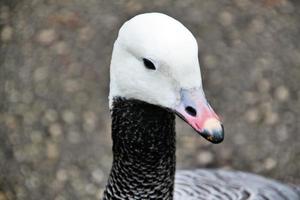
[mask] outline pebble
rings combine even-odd
[[[34,73],[33,77],[35,81],[40,82],[38,81],[42,81],[46,79],[48,75],[48,68],[46,67],[41,67],[37,68],[34,72]]]
[[[84,113],[83,116],[84,122],[84,126],[85,130],[92,131],[95,129],[96,125],[97,117],[95,113],[91,111],[88,111]]]
[[[58,37],[57,34],[54,29],[44,29],[39,32],[37,36],[37,40],[40,44],[45,45],[49,45],[53,43],[57,38]]]
[[[63,111],[62,116],[63,119],[66,123],[71,124],[75,121],[75,115],[72,111],[68,110],[64,110],[66,111]]]
[[[246,117],[247,122],[252,123],[256,123],[259,119],[259,112],[256,108],[252,108],[252,109],[247,110],[245,114],[245,119]]]
[[[273,125],[277,123],[279,119],[279,118],[278,114],[272,111],[268,111],[267,113],[266,111],[265,118],[265,123],[269,125]]]
[[[79,40],[84,41],[88,41],[92,39],[95,33],[94,32],[94,31],[91,27],[87,26],[82,28],[79,30]]]
[[[206,55],[204,58],[204,62],[206,67],[209,68],[215,68],[217,65],[217,58],[213,55]]]
[[[265,169],[270,170],[276,167],[277,163],[277,161],[272,158],[268,158],[264,161],[264,165]]]
[[[8,199],[5,194],[4,192],[0,191],[0,200],[8,200]]]
[[[233,22],[233,16],[230,12],[226,11],[224,11],[220,13],[219,18],[220,23],[224,26],[228,26],[232,24]]]
[[[65,55],[69,53],[69,49],[66,43],[67,42],[61,41],[56,43],[53,45],[53,48],[57,55]]]
[[[51,136],[55,138],[61,136],[62,134],[62,129],[61,125],[57,123],[52,123],[54,124],[51,124],[49,128],[49,133],[50,131]]]
[[[41,143],[43,139],[42,134],[43,133],[37,130],[35,130],[31,132],[30,137],[32,142],[36,144],[37,143]]]
[[[249,4],[250,3],[249,0],[234,0],[235,4],[240,8],[244,9],[245,7],[246,9]]]
[[[61,182],[65,182],[68,178],[68,175],[65,169],[59,169],[56,174],[56,179]]]
[[[275,96],[279,101],[284,102],[288,100],[290,95],[288,88],[286,88],[286,87],[282,85],[282,86],[277,87],[275,91]]]
[[[141,10],[142,9],[142,5],[141,2],[133,1],[131,0],[127,2],[126,6],[126,10],[130,13],[135,13]]]
[[[57,111],[52,109],[48,109],[45,113],[44,118],[49,122],[54,122],[58,119],[58,115]]]
[[[47,148],[47,155],[48,159],[57,159],[59,155],[59,152],[57,144],[56,144],[52,142],[48,142],[46,146]]]
[[[249,31],[256,34],[258,33],[262,33],[264,30],[265,24],[263,20],[258,18],[253,19],[250,23],[249,27]]]
[[[15,117],[11,115],[7,115],[6,117],[5,115],[4,122],[5,120],[5,124],[8,128],[12,129],[16,129],[17,125],[17,121]]]
[[[202,165],[207,165],[213,162],[214,158],[214,156],[211,152],[207,151],[201,151],[197,156],[197,161]]]
[[[13,31],[12,27],[8,26],[4,26],[1,33],[1,40],[5,42],[10,41],[12,38]]]
[[[271,88],[271,84],[269,80],[262,78],[264,79],[260,79],[258,83],[258,89],[261,93],[265,93],[269,92],[270,88]]]
[[[102,182],[104,178],[104,174],[102,170],[100,169],[95,169],[92,173],[92,177],[96,184],[97,183],[101,183]]]

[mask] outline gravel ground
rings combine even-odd
[[[296,0],[230,0],[217,1],[175,0],[148,1],[144,0],[116,1],[100,0],[33,0],[29,1],[1,0],[0,5],[0,96],[0,200],[15,199],[41,199],[45,200],[84,199],[96,199],[101,196],[111,164],[110,121],[108,107],[108,73],[113,42],[122,23],[138,13],[157,11],[168,14],[180,20],[192,31],[198,40],[205,91],[212,105],[223,118],[226,132],[226,139],[221,145],[213,145],[198,136],[184,123],[178,120],[177,130],[178,134],[177,150],[178,168],[195,168],[199,167],[235,169],[253,172],[294,184],[300,184],[300,33],[300,2]]]

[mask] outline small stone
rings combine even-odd
[[[290,95],[288,88],[287,88],[284,86],[280,86],[276,88],[275,92],[275,96],[279,101],[283,102],[288,100]]]
[[[223,26],[228,26],[232,24],[233,22],[233,16],[230,12],[226,11],[224,11],[220,14],[219,18],[220,22]]]
[[[56,111],[52,109],[48,109],[45,114],[44,116],[47,121],[50,122],[54,122],[58,119],[58,115]]]
[[[70,124],[72,124],[75,120],[75,115],[72,111],[68,110],[65,110],[62,115],[63,120],[67,123]]]
[[[5,192],[4,194],[1,190],[0,192],[0,200],[8,200],[8,199],[5,194]]]
[[[250,123],[254,123],[258,121],[259,117],[259,113],[257,109],[253,108],[246,111],[248,112],[245,113],[245,117],[248,122]]]
[[[80,174],[79,169],[75,166],[71,166],[67,171],[69,176],[73,178],[74,179],[78,178]]]
[[[46,79],[48,75],[48,68],[44,67],[41,67],[37,68],[34,72],[33,76],[35,81],[42,81]]]
[[[61,182],[65,182],[68,178],[68,174],[67,176],[66,170],[62,169],[59,169],[56,174],[56,179]]]
[[[132,1],[127,1],[126,8],[126,10],[130,13],[134,13],[140,11],[143,7],[141,3],[142,2]]]
[[[95,130],[94,129],[96,126],[97,117],[95,113],[91,111],[88,111],[83,114],[84,124],[84,128],[89,131]]]
[[[211,152],[207,151],[203,151],[199,153],[197,157],[198,162],[203,165],[207,165],[213,162],[214,156]]]
[[[262,93],[267,93],[270,89],[271,86],[270,82],[266,79],[261,79],[258,83],[258,90]]]
[[[62,10],[60,13],[50,16],[49,15],[49,19],[50,23],[60,24],[69,28],[73,29],[78,28],[81,24],[79,13],[77,12],[72,11],[68,10]]]
[[[59,55],[66,55],[69,51],[69,49],[66,43],[62,41],[55,43],[53,46],[54,51]]]
[[[247,0],[234,0],[235,3],[238,7],[243,9],[248,7],[250,2]]]
[[[94,35],[94,31],[91,27],[87,26],[88,27],[84,27],[79,30],[79,40],[84,41],[86,41],[91,40]]]
[[[58,158],[59,154],[59,152],[58,148],[56,144],[51,142],[48,142],[47,145],[47,157],[50,159],[54,159]]]
[[[279,119],[278,114],[272,111],[268,111],[270,112],[266,112],[266,114],[265,123],[269,125],[274,125],[278,120]]]
[[[66,200],[66,198],[65,197],[61,195],[57,195],[54,200]]]
[[[8,128],[12,129],[16,129],[17,125],[17,121],[15,117],[13,116],[9,116],[11,115],[7,116],[4,118],[5,124]]]
[[[40,131],[32,131],[30,135],[31,141],[34,143],[38,143],[42,142],[43,139],[42,134]]]
[[[264,161],[264,165],[265,169],[270,170],[274,168],[274,166],[275,168],[277,164],[276,160],[275,160],[272,158],[268,158]]]
[[[1,40],[5,42],[10,41],[12,37],[13,30],[12,27],[8,26],[6,26],[2,29],[1,36]]]
[[[37,38],[37,40],[40,44],[45,45],[49,45],[53,43],[57,38],[57,35],[54,29],[44,29],[46,30],[42,30],[38,33]]]
[[[204,58],[205,67],[206,66],[209,68],[215,68],[217,65],[217,58],[213,55],[206,55]]]
[[[54,138],[60,136],[62,133],[62,129],[60,125],[61,124],[55,123],[53,124],[51,124],[49,128],[49,131],[53,138],[54,136]]]
[[[97,169],[92,172],[92,177],[96,184],[97,183],[102,183],[104,176],[104,174],[102,170],[101,169]]]
[[[249,26],[250,31],[254,33],[259,33],[263,32],[265,25],[262,19],[255,19],[253,20],[252,20]]]

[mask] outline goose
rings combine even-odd
[[[295,187],[286,185],[273,180],[249,173],[228,171],[216,169],[175,170],[175,115],[179,116],[199,134],[212,143],[221,143],[224,137],[224,129],[220,119],[207,101],[203,90],[198,55],[198,46],[195,38],[185,26],[173,18],[161,13],[147,13],[137,15],[124,23],[120,29],[113,48],[110,70],[110,80],[109,103],[112,121],[113,161],[111,169],[103,196],[103,200],[123,200],[127,199],[134,200],[244,200],[300,200],[299,190]]]

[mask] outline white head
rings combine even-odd
[[[213,132],[223,132],[221,125],[218,118],[206,101],[202,87],[200,68],[198,58],[198,47],[195,39],[191,32],[178,21],[166,15],[158,13],[149,13],[136,16],[125,23],[121,28],[117,39],[115,42],[111,61],[110,78],[111,78],[109,100],[112,109],[114,97],[123,97],[129,99],[137,99],[152,104],[157,105],[171,109],[177,112],[182,117],[197,131],[204,135],[212,136],[206,131]],[[208,130],[203,127],[207,118],[214,118],[217,124],[213,130]],[[212,139],[211,142],[217,142]]]

